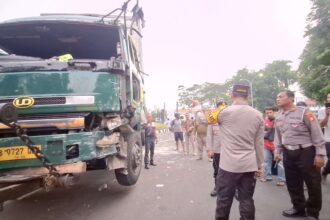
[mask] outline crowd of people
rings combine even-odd
[[[312,113],[304,103],[294,104],[294,93],[288,90],[282,91],[276,97],[277,107],[267,107],[262,113],[248,105],[249,86],[241,85],[234,85],[231,96],[232,105],[222,108],[218,108],[227,104],[220,100],[215,107],[218,111],[216,117],[211,114],[205,114],[200,103],[194,99],[190,110],[183,118],[179,113],[175,113],[175,119],[169,122],[169,126],[174,135],[177,151],[181,149],[183,153],[195,155],[197,160],[203,160],[204,149],[209,158],[213,158],[214,179],[215,185],[210,194],[212,196],[217,196],[215,220],[228,220],[234,196],[239,202],[239,209],[242,220],[255,220],[255,210],[253,196],[257,179],[261,182],[271,182],[276,173],[276,186],[286,186],[292,203],[292,207],[282,212],[283,217],[303,217],[310,220],[318,219],[322,204],[321,180],[325,181],[327,176],[330,172],[330,160],[325,164],[326,158],[330,158],[330,92],[327,96],[325,107],[318,112],[318,118]],[[152,151],[150,158],[145,156],[146,168],[148,163],[153,164],[152,159],[154,144],[148,144],[146,152]],[[304,185],[309,194],[306,200],[304,193]],[[152,140],[157,141],[156,133],[154,135]]]

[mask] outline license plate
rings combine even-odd
[[[0,161],[21,160],[28,159],[35,159],[36,157],[27,146],[13,146],[11,147],[4,147],[0,148]],[[41,145],[34,145],[39,149],[41,149]]]

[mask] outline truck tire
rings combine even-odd
[[[129,186],[134,185],[137,181],[139,177],[141,171],[142,163],[142,151],[141,140],[140,136],[141,136],[140,132],[135,132],[133,133],[128,135],[124,138],[127,143],[127,168],[125,173],[122,169],[116,169],[115,171],[115,175],[117,180],[120,185]]]

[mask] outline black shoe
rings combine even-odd
[[[146,164],[144,168],[147,169],[149,169],[148,165]]]
[[[213,197],[217,196],[217,193],[214,188],[210,193],[210,196]]]
[[[306,214],[304,210],[303,211],[299,211],[294,208],[290,208],[292,209],[284,210],[282,213],[283,216],[288,217],[294,217],[292,218],[299,217],[306,217]]]
[[[153,166],[157,166],[155,163],[151,162],[150,161],[150,165]]]

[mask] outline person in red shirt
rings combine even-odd
[[[275,131],[274,124],[275,114],[276,108],[272,107],[267,107],[264,111],[265,116],[264,123],[265,127],[264,144],[264,174],[262,179],[261,177],[261,181],[264,182],[268,181],[272,181],[273,177],[272,176],[272,168],[274,156],[274,148],[275,150],[274,141],[274,137]],[[285,178],[284,169],[282,161],[280,161],[274,165],[277,167],[277,176],[278,180],[277,182],[277,186],[284,186],[285,184]]]

